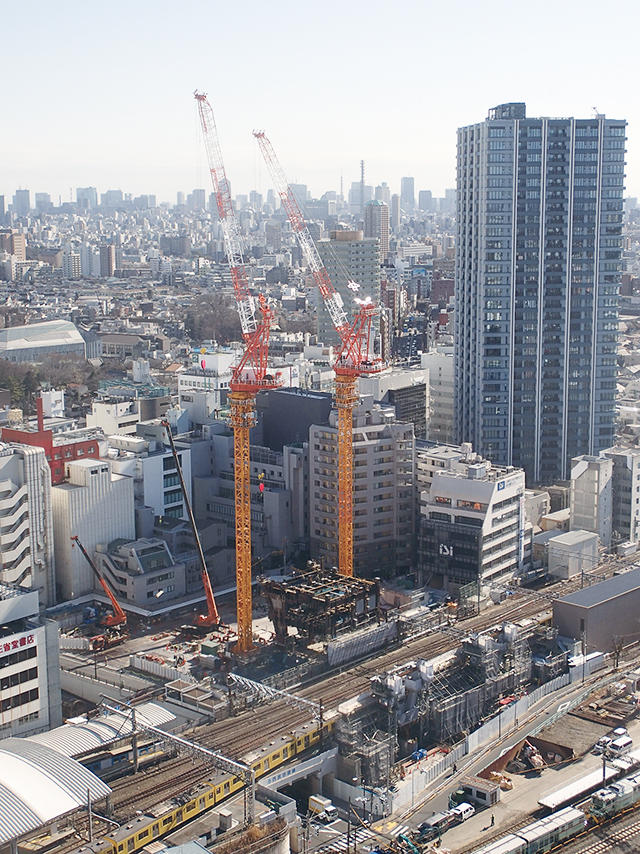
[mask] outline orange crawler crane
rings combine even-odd
[[[79,548],[85,559],[98,579],[112,606],[113,613],[105,615],[101,620],[101,624],[109,628],[125,628],[127,623],[127,618],[126,614],[111,591],[105,580],[98,570],[94,562],[76,534],[70,538]]]
[[[338,529],[339,573],[346,576],[353,576],[353,409],[358,401],[357,380],[359,376],[380,372],[385,366],[383,360],[373,355],[372,338],[372,323],[379,310],[369,299],[355,301],[360,305],[355,317],[351,322],[345,312],[342,298],[333,285],[304,220],[303,214],[270,142],[264,132],[254,133],[294,232],[341,342],[341,346],[333,367],[336,382],[335,399],[338,412]],[[348,286],[355,292],[360,288],[355,282],[348,282]]]
[[[162,420],[162,425],[166,431],[180,483],[182,493],[197,549],[201,567],[201,576],[207,604],[207,614],[198,614],[193,622],[196,627],[207,630],[219,628],[221,624],[217,607],[204,555],[191,504],[187,492],[181,465],[169,423]]]
[[[234,432],[234,461],[237,611],[238,637],[236,652],[245,653],[253,647],[252,614],[250,468],[250,429],[255,423],[255,398],[258,391],[278,387],[281,383],[278,376],[274,377],[268,373],[268,343],[273,315],[263,295],[258,296],[258,308],[261,315],[260,322],[256,316],[256,301],[250,292],[243,256],[243,247],[240,225],[234,211],[213,112],[205,93],[195,93],[211,178],[216,200],[241,326],[245,349],[238,365],[233,368],[230,389],[231,424]]]

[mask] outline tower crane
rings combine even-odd
[[[169,423],[165,420],[161,422],[166,431],[180,483],[182,493],[197,549],[201,567],[201,576],[207,604],[207,613],[197,615],[194,622],[197,627],[204,629],[211,629],[220,627],[220,619],[204,555],[191,504],[187,492],[182,469]]]
[[[124,628],[127,623],[127,618],[126,614],[116,599],[103,577],[98,570],[94,562],[77,535],[71,537],[72,542],[78,546],[85,559],[100,583],[111,604],[113,612],[112,614],[108,614],[102,618],[101,624],[109,628]]]
[[[372,339],[372,325],[379,308],[368,298],[363,300],[356,298],[359,307],[353,320],[348,320],[342,297],[333,285],[305,222],[302,212],[270,141],[262,131],[253,131],[294,233],[341,341],[340,349],[333,365],[335,376],[335,400],[338,413],[338,525],[339,573],[345,576],[353,576],[353,410],[358,400],[357,377],[379,372],[385,367],[383,360],[373,354]],[[350,280],[346,285],[356,292],[359,286]]]
[[[234,440],[235,521],[238,640],[236,650],[243,654],[252,648],[251,514],[250,503],[250,429],[255,423],[255,398],[258,391],[277,387],[282,384],[279,375],[273,376],[268,373],[268,344],[273,314],[262,293],[257,300],[260,319],[256,314],[256,301],[250,292],[243,256],[243,245],[240,226],[234,210],[213,112],[206,94],[195,91],[194,95],[197,105],[213,188],[215,195],[242,331],[244,350],[239,362],[232,370],[229,399]]]

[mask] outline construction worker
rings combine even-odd
[[[495,824],[495,817],[493,813],[491,816],[491,826],[492,828]]]

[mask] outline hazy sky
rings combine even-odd
[[[589,117],[594,107],[612,118],[628,118],[627,194],[640,196],[640,109],[637,48],[640,5],[636,0],[539,0],[525,4],[516,0],[423,0],[322,0],[294,3],[281,0],[153,0],[84,0],[24,0],[1,5],[3,84],[0,97],[0,193],[9,196],[20,186],[69,199],[70,188],[94,184],[100,192],[113,187],[136,194],[156,192],[160,200],[175,200],[176,191],[210,186],[192,92],[197,88],[207,92],[214,109],[233,192],[266,191],[270,182],[250,130],[263,128],[271,138],[290,180],[308,184],[314,194],[339,187],[342,173],[346,190],[359,176],[359,161],[364,158],[367,184],[386,180],[397,193],[401,175],[415,175],[417,189],[431,189],[438,195],[455,184],[455,128],[485,119],[488,107],[507,101],[526,101],[529,115]]]

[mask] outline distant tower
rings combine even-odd
[[[415,210],[415,183],[413,177],[401,177],[401,189],[400,200],[402,209],[409,214]]]
[[[360,187],[360,212],[361,216],[364,216],[364,207],[365,185],[365,177],[364,160],[361,160],[360,163],[361,170]]]
[[[115,246],[112,244],[105,244],[100,246],[100,277],[111,277],[114,275],[115,267]]]
[[[392,231],[397,232],[400,227],[400,198],[398,194],[394,194],[391,199],[391,225]]]
[[[364,236],[367,238],[377,238],[380,243],[381,256],[383,263],[389,254],[389,209],[387,205],[380,201],[370,201],[365,205],[364,224]]]

